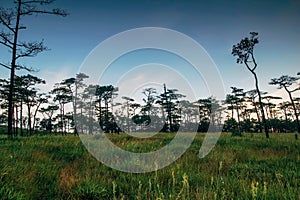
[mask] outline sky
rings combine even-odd
[[[248,90],[254,89],[254,80],[250,72],[242,65],[235,63],[236,59],[231,54],[232,45],[238,43],[242,38],[249,36],[249,32],[254,31],[259,33],[259,43],[255,48],[255,54],[258,65],[257,71],[261,90],[278,95],[282,95],[275,87],[268,84],[271,78],[275,78],[285,74],[295,76],[300,70],[299,66],[300,60],[300,28],[299,24],[300,16],[300,2],[296,0],[230,0],[226,1],[220,0],[213,0],[209,1],[195,0],[186,1],[182,0],[101,0],[95,1],[75,0],[58,0],[50,6],[65,9],[70,15],[64,18],[55,16],[31,16],[23,19],[22,23],[28,28],[20,33],[20,40],[31,41],[44,39],[45,43],[51,50],[44,52],[33,58],[20,60],[20,62],[40,70],[35,75],[45,79],[47,83],[41,90],[50,90],[53,84],[77,74],[88,57],[102,42],[115,35],[128,30],[145,27],[157,27],[169,29],[179,32],[199,43],[217,69],[224,85],[225,93],[230,93],[230,87],[234,86]],[[144,80],[145,86],[155,86],[160,87],[159,83],[166,83],[170,88],[177,87],[183,94],[190,95],[188,91],[190,86],[197,96],[203,98],[210,96],[209,89],[206,84],[205,77],[195,76],[193,66],[183,58],[172,53],[153,49],[145,49],[137,51],[129,52],[112,62],[104,77],[106,84],[110,81],[121,84],[131,94],[142,89],[138,87]],[[9,62],[10,56],[5,48],[0,47],[0,62]],[[9,70],[2,68],[0,72],[0,78],[9,78]],[[13,0],[0,0],[0,6],[8,7],[12,4]],[[118,49],[119,45],[111,46],[111,50]],[[137,78],[141,82],[133,82]],[[27,73],[18,71],[17,74]],[[99,55],[99,59],[102,59],[103,55]],[[178,41],[174,40],[175,47]]]

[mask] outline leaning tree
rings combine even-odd
[[[268,125],[266,121],[265,112],[263,106],[261,94],[259,87],[258,79],[257,75],[255,71],[256,70],[258,65],[257,64],[254,54],[254,48],[257,43],[258,45],[258,33],[256,32],[250,32],[250,38],[246,37],[240,41],[240,42],[235,45],[233,45],[232,51],[232,55],[237,57],[237,63],[240,64],[245,64],[246,68],[251,72],[254,77],[255,81],[255,86],[258,96],[259,103],[262,116],[262,120],[264,127],[266,138],[269,138],[269,132]]]
[[[13,119],[14,97],[14,91],[15,71],[19,69],[25,69],[30,71],[31,69],[25,66],[18,63],[18,59],[29,57],[33,57],[43,51],[47,50],[47,48],[42,41],[25,42],[19,40],[19,34],[21,30],[27,30],[21,20],[28,16],[43,14],[50,14],[55,15],[66,16],[67,14],[65,11],[58,9],[47,10],[43,8],[54,2],[54,0],[14,0],[15,8],[6,8],[0,7],[0,44],[8,48],[11,55],[11,59],[9,64],[5,63],[0,63],[0,65],[10,70],[10,82],[8,100],[8,135],[12,136]]]
[[[269,83],[269,84],[274,85],[278,85],[278,89],[280,89],[284,88],[284,90],[288,93],[291,103],[291,104],[293,108],[295,117],[296,117],[297,129],[298,133],[300,133],[300,128],[299,117],[297,111],[296,105],[292,95],[292,93],[298,90],[300,90],[300,87],[297,87],[293,89],[289,89],[289,87],[296,83],[300,78],[300,77],[294,77],[286,75],[284,75],[278,78],[273,78]]]

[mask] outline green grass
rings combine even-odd
[[[246,134],[242,137],[232,137],[224,132],[213,150],[203,159],[198,159],[198,152],[205,134],[198,134],[188,151],[179,159],[167,167],[155,172],[140,174],[135,174],[120,172],[105,166],[92,157],[85,148],[78,137],[70,136],[42,136],[22,138],[7,140],[4,136],[0,136],[0,199],[142,199],[251,199],[300,199],[300,140],[296,141],[293,134],[272,134],[268,141],[262,134]],[[114,143],[123,148],[135,152],[143,152],[152,151],[166,145],[173,138],[175,134],[158,134],[150,139],[140,140],[122,134],[109,136]]]

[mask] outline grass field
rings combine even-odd
[[[179,159],[167,167],[155,172],[140,174],[133,174],[121,172],[105,166],[92,157],[87,151],[77,136],[40,136],[7,140],[4,136],[0,136],[0,199],[7,199],[138,199],[142,200],[147,199],[294,199],[300,199],[300,140],[295,140],[293,134],[272,134],[268,141],[262,134],[246,134],[242,137],[232,137],[224,132],[213,150],[203,159],[199,159],[198,152],[205,134],[198,134],[188,151]],[[173,138],[173,134],[159,134],[150,139],[140,140],[124,135],[116,135],[110,136],[114,143],[132,151],[144,151],[150,149],[162,147]]]

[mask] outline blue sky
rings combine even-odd
[[[20,34],[20,40],[36,40],[45,39],[45,43],[52,50],[43,53],[34,58],[27,59],[20,61],[40,70],[35,74],[47,80],[48,84],[45,88],[50,88],[53,84],[76,74],[85,58],[99,43],[115,34],[130,29],[144,27],[160,27],[172,29],[183,33],[192,38],[202,45],[216,64],[221,74],[226,92],[230,92],[230,86],[242,87],[246,90],[255,88],[253,78],[243,65],[236,64],[235,59],[231,54],[232,45],[238,42],[252,31],[258,31],[260,42],[255,50],[257,61],[259,65],[257,70],[262,90],[272,92],[276,91],[276,87],[267,85],[270,79],[284,74],[295,75],[299,71],[300,33],[299,21],[300,17],[300,2],[296,0],[263,0],[230,0],[226,1],[218,0],[207,1],[159,0],[131,0],[127,1],[115,0],[98,1],[70,0],[57,0],[53,7],[61,7],[71,14],[65,18],[52,16],[28,17],[22,22],[27,25],[28,29]],[[156,55],[157,52],[146,52],[144,56],[136,56],[137,63],[150,61],[140,59],[150,56]],[[10,61],[5,49],[0,48],[0,61]],[[1,77],[8,78],[9,72],[5,69],[0,69]],[[11,0],[1,0],[1,5],[6,6],[10,5]],[[172,58],[169,56],[165,56],[162,60]],[[127,61],[134,58],[130,56]]]

